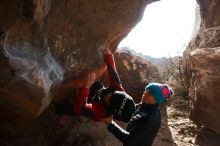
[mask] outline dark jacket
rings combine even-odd
[[[151,146],[156,135],[159,130],[161,122],[161,117],[160,112],[159,105],[155,104],[155,105],[148,104],[144,104],[142,103],[137,106],[136,110],[132,116],[129,122],[126,130],[124,130],[115,123],[113,122],[112,124],[108,125],[108,130],[117,138],[121,141],[123,142],[124,146]]]

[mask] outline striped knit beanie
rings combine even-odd
[[[149,90],[155,99],[158,104],[162,104],[163,102],[167,100],[171,97],[172,97],[174,93],[172,89],[167,84],[153,83],[149,83],[145,88],[145,90]]]

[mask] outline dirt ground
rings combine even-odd
[[[173,97],[171,101],[161,108],[162,120],[161,128],[156,139],[155,140],[153,146],[220,146],[220,135],[217,134],[203,127],[197,127],[189,118],[189,102],[184,99],[180,97],[176,96],[177,97]]]

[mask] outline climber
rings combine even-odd
[[[155,83],[149,83],[145,88],[145,90],[143,94],[141,102],[136,106],[136,109],[129,122],[126,130],[123,129],[119,126],[113,121],[113,117],[111,115],[107,117],[100,120],[106,124],[107,124],[107,129],[117,138],[122,142],[124,146],[151,146],[153,142],[153,141],[157,134],[160,127],[161,121],[160,109],[159,106],[163,103],[170,97],[173,95],[173,91],[169,86],[165,84]]]
[[[106,47],[103,51],[104,56],[107,67],[108,75],[109,87],[106,88],[99,80],[95,82],[96,78],[96,74],[95,73],[91,73],[88,77],[88,78],[84,85],[79,91],[77,96],[75,97],[74,102],[74,107],[73,109],[75,113],[79,115],[83,115],[92,119],[98,121],[102,118],[106,117],[113,114],[116,119],[124,122],[128,122],[135,109],[135,105],[132,97],[125,93],[120,80],[118,73],[117,73],[113,55],[112,55],[111,51],[107,48]]]

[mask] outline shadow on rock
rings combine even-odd
[[[202,128],[198,134],[196,138],[195,143],[200,146],[219,146],[220,144],[220,135],[206,128]]]

